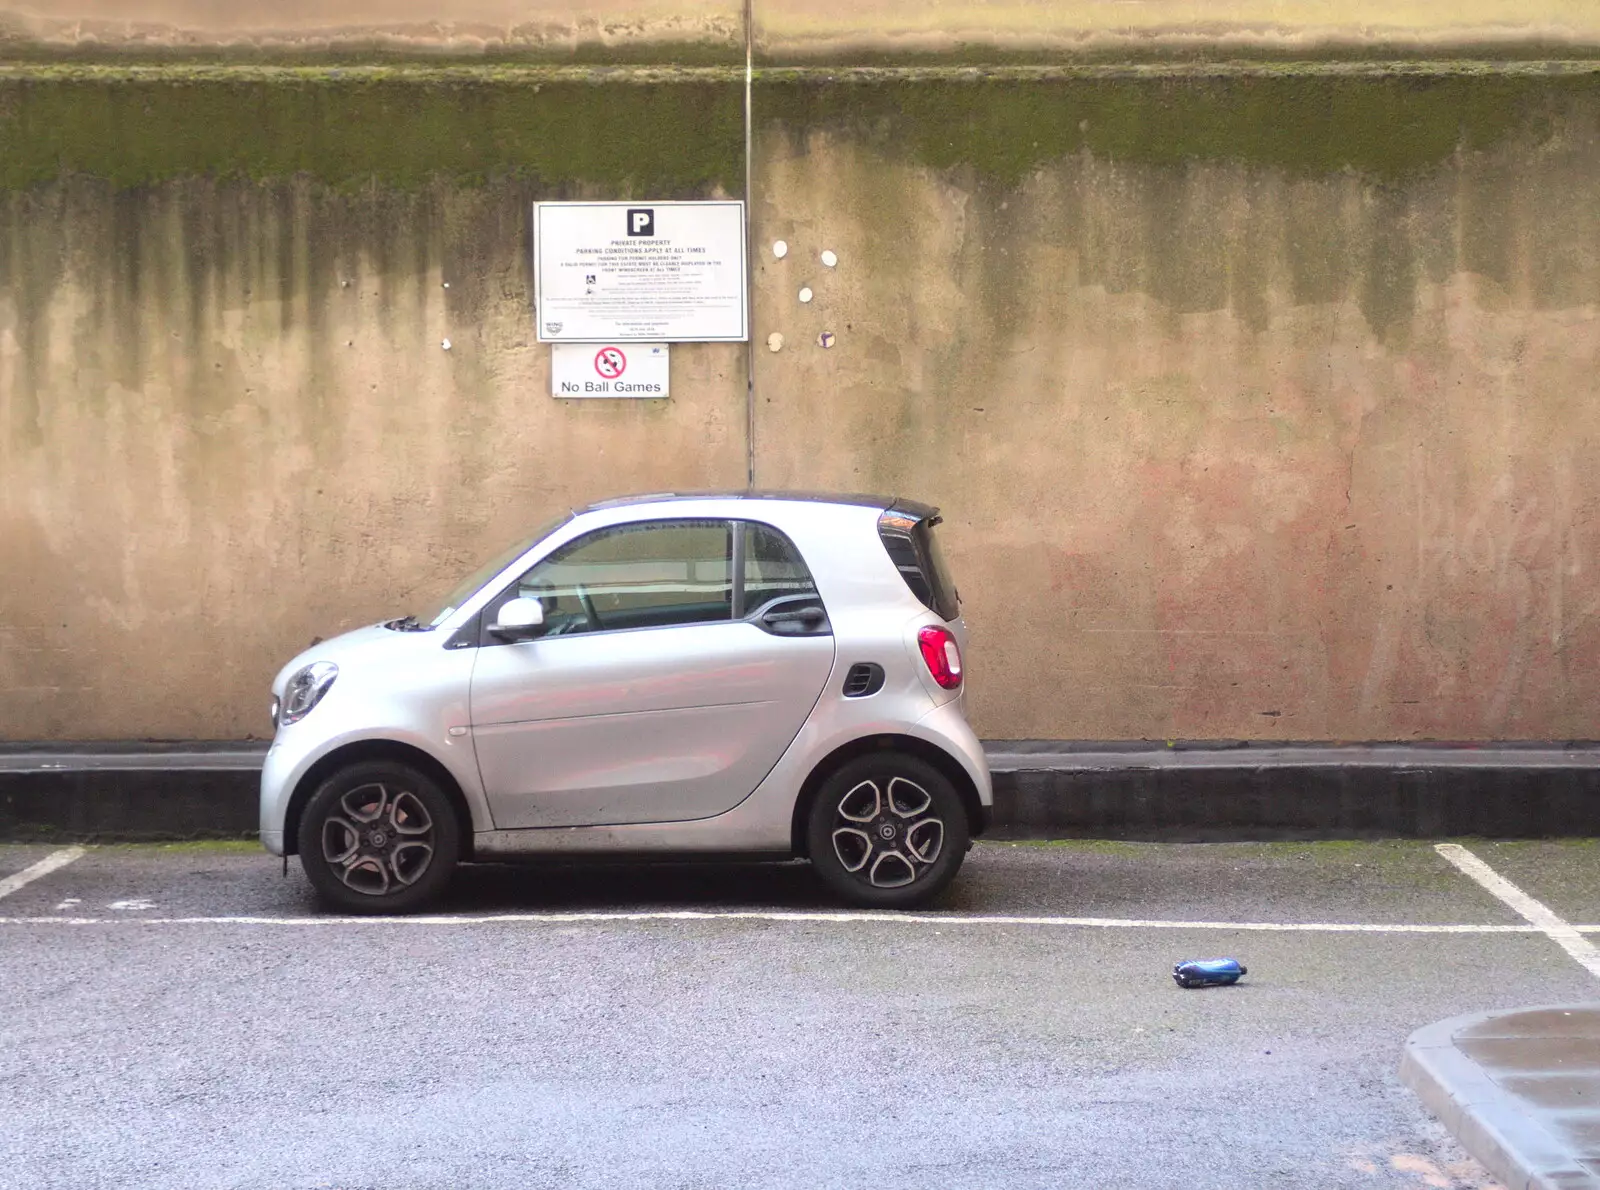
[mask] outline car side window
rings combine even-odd
[[[732,612],[731,526],[727,520],[675,520],[623,525],[597,530],[563,546],[521,576],[509,594],[540,599],[545,611],[546,636],[689,624],[730,620]]]
[[[744,605],[747,612],[758,610],[775,599],[797,596],[816,596],[817,589],[806,565],[797,550],[785,535],[769,526],[747,521],[744,525]]]

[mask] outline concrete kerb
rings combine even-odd
[[[260,772],[267,745],[253,740],[221,743],[0,744],[0,840],[18,842],[144,842],[249,836],[257,830]]]
[[[1595,1004],[1578,1005],[1554,1005],[1468,1014],[1429,1025],[1414,1032],[1406,1042],[1399,1073],[1402,1081],[1416,1093],[1430,1112],[1457,1138],[1461,1145],[1509,1190],[1600,1190],[1600,1177],[1580,1165],[1564,1143],[1546,1128],[1455,1043],[1462,1032],[1502,1017],[1538,1011],[1569,1011],[1575,1008],[1595,1009]]]
[[[1110,838],[1176,841],[1472,836],[1508,838],[1600,835],[1600,747],[1594,744],[1426,745],[1267,744],[1239,741],[1154,742],[1007,741],[986,743],[995,787],[994,834],[1001,838]],[[258,779],[265,741],[189,743],[0,744],[0,841],[151,841],[249,835],[256,829]]]
[[[1600,832],[1600,749],[1591,743],[1505,744],[1336,744],[1227,741],[1179,742],[1163,745],[1140,742],[995,741],[986,744],[995,785],[997,830],[1008,837],[1098,837],[1179,841],[1472,836],[1509,838],[1594,835]]]

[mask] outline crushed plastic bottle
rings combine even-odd
[[[1173,969],[1173,978],[1180,988],[1189,988],[1232,985],[1247,973],[1247,968],[1231,957],[1206,960],[1188,960],[1177,963]]]

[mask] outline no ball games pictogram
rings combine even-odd
[[[595,370],[603,379],[614,380],[621,376],[627,368],[627,360],[623,351],[614,345],[602,348],[596,355],[594,361]]]

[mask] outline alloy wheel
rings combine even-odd
[[[916,783],[898,775],[886,781],[866,779],[853,786],[837,802],[831,838],[835,855],[845,870],[876,888],[891,889],[911,885],[938,860],[945,841],[945,823],[934,811],[932,794]]]
[[[322,854],[330,870],[350,890],[369,896],[379,896],[413,885],[426,873],[435,855],[436,827],[432,817],[416,793],[375,782],[354,787],[339,798],[335,810],[324,819],[321,830]]]

